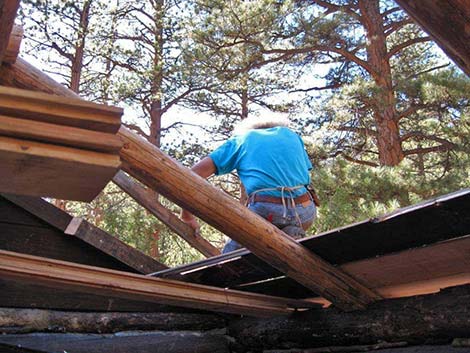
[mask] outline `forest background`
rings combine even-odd
[[[468,186],[470,161],[470,81],[408,17],[392,0],[150,0],[140,1],[120,0],[23,0],[19,16],[25,31],[22,54],[86,100],[125,107],[124,124],[185,165],[190,166],[227,138],[237,122],[249,116],[283,115],[289,117],[295,130],[301,134],[313,164],[312,182],[322,201],[318,219],[308,234],[314,234],[372,217]],[[56,204],[76,215],[83,217],[171,267],[203,257],[114,185],[110,183],[103,193],[90,204],[55,200]],[[237,177],[233,174],[209,181],[238,198],[240,193]],[[225,241],[224,235],[204,224],[201,234],[219,249]],[[179,208],[155,194],[168,209],[178,214]]]

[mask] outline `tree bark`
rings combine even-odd
[[[392,166],[398,165],[404,158],[404,154],[402,149],[397,118],[396,101],[394,93],[390,61],[388,57],[387,45],[382,15],[381,16],[378,0],[360,0],[358,3],[362,14],[361,19],[366,31],[367,43],[366,47],[369,64],[372,70],[370,73],[374,80],[377,87],[376,97],[374,97],[374,115],[377,131],[377,143],[379,155],[379,160],[381,165]]]
[[[467,337],[470,330],[470,285],[445,289],[436,294],[388,300],[374,303],[365,311],[350,313],[343,313],[333,308],[321,310],[316,310],[295,314],[288,317],[260,320],[241,319],[232,322],[229,326],[229,335],[235,338],[239,345],[253,349],[308,348],[321,347],[332,345],[337,346],[372,344],[380,341],[395,342],[405,341],[412,344],[419,344],[439,340],[445,342],[451,342],[453,338],[462,337]]]
[[[156,313],[136,312],[132,313],[112,312],[80,312],[30,309],[0,308],[0,332],[5,333],[54,332],[84,333],[84,332],[107,333],[135,330],[162,330],[166,331],[181,330],[193,330],[202,331],[225,327],[225,321],[219,316],[207,314],[165,313]]]

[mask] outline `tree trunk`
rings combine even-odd
[[[90,12],[91,4],[91,0],[84,2],[82,10],[80,14],[80,21],[77,40],[75,48],[75,52],[72,63],[71,70],[70,89],[78,94],[80,90],[81,77],[83,66],[84,51],[88,29]]]
[[[379,9],[379,0],[360,0],[358,4],[362,14],[362,21],[366,31],[367,41],[367,51],[368,61],[373,71],[371,74],[377,87],[377,92],[373,102],[374,116],[377,132],[377,142],[380,165],[393,166],[397,165],[402,161],[404,157],[400,138],[396,107],[390,62],[386,55],[388,54],[383,19]]]
[[[433,341],[451,342],[453,338],[467,337],[470,330],[470,285],[445,289],[436,294],[380,301],[373,304],[365,311],[350,313],[339,312],[337,309],[331,308],[320,310],[313,310],[286,317],[262,320],[241,319],[231,323],[229,327],[229,335],[235,338],[238,343],[253,350],[259,349],[304,348],[324,347],[329,345],[340,346],[372,344],[382,341],[391,342],[405,341],[412,344],[418,344]]]

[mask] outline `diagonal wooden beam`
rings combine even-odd
[[[18,8],[19,8],[20,0],[1,0],[0,3],[0,64],[4,59],[10,38],[11,33],[13,28],[14,22]]]
[[[371,302],[380,299],[378,295],[338,269],[329,264],[289,237],[275,226],[255,214],[226,194],[215,188],[205,180],[172,159],[150,143],[122,126],[119,132],[124,144],[121,154],[124,170],[143,183],[191,212],[245,246],[260,258],[303,285],[313,290],[342,309],[348,310],[365,308]]]
[[[466,74],[470,76],[470,1],[466,0],[396,0],[397,3],[409,14],[411,18],[427,32],[443,50]]]
[[[166,208],[153,197],[150,196],[149,192],[145,188],[134,181],[123,172],[119,171],[113,178],[113,182],[142,206],[161,221],[168,227],[182,238],[190,245],[207,257],[210,257],[220,255],[220,251],[204,238],[200,236],[196,236],[194,230],[188,225],[183,222],[169,210]]]
[[[65,262],[0,250],[0,272],[1,278],[30,282],[47,286],[73,290],[102,295],[111,295],[119,298],[145,301],[149,302],[237,314],[263,317],[290,313],[299,308],[306,309],[319,306],[304,300],[295,300],[236,291],[157,278]]]

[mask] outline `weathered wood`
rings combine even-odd
[[[52,287],[64,288],[102,295],[110,295],[120,298],[126,298],[163,304],[253,316],[268,316],[291,313],[296,308],[306,308],[317,307],[317,304],[301,300],[291,300],[282,298],[242,292],[155,278],[123,272],[81,265],[0,250],[0,275],[6,279],[27,281]]]
[[[207,314],[185,313],[159,313],[137,312],[128,313],[114,312],[78,312],[34,309],[0,308],[0,332],[10,334],[36,332],[101,333],[112,333],[121,331],[144,330],[159,330],[163,331],[186,330],[193,330],[202,331],[225,327],[225,320],[219,316]]]
[[[432,0],[397,0],[396,2],[409,14],[411,18],[421,26],[436,42],[457,65],[468,75],[470,75],[470,0],[442,0],[438,1]]]
[[[151,144],[125,128],[121,128],[119,134],[123,140],[124,144],[121,155],[124,170],[137,179],[179,205],[188,210],[223,232],[238,242],[244,245],[259,257],[290,277],[324,297],[343,309],[362,309],[369,303],[381,297],[347,275],[324,261],[306,249],[273,225],[252,212],[229,196],[212,186],[205,180],[173,160]]]
[[[118,153],[122,146],[120,139],[115,134],[104,133],[91,130],[34,121],[23,119],[14,118],[6,116],[0,115],[0,135],[16,138],[27,139],[48,143],[74,147],[101,152]]]
[[[0,337],[2,352],[47,352],[100,353],[127,353],[131,352],[148,353],[229,353],[229,340],[221,333],[206,333],[186,331],[182,332],[157,332],[133,332],[125,334],[121,333],[113,335],[83,334],[40,334],[6,335]],[[4,350],[7,349],[15,349],[16,346],[26,350]]]
[[[288,317],[259,320],[243,319],[232,322],[229,327],[228,334],[236,339],[238,343],[254,351],[273,348],[307,348],[322,347],[330,345],[345,345],[372,344],[381,341],[391,342],[404,341],[415,344],[439,340],[450,342],[456,337],[467,337],[470,330],[470,286],[463,286],[446,289],[437,294],[406,298],[385,300],[370,305],[367,310],[353,313],[340,312],[335,308],[299,313]]]
[[[19,56],[14,64],[6,64],[0,65],[0,83],[1,85],[31,90],[73,98],[80,98],[77,94],[56,81],[49,76],[33,66]]]
[[[65,231],[73,218],[74,217],[56,207],[50,203],[37,197],[29,196],[23,196],[4,193],[1,196],[16,205],[27,211],[39,219],[63,232]]]
[[[65,233],[75,237],[87,243],[122,262],[141,273],[146,274],[168,268],[168,267],[154,259],[144,254],[138,250],[126,244],[117,238],[111,235],[89,223],[81,219],[74,219],[71,223],[78,220],[79,222],[76,226],[76,230],[70,231],[66,230]]]
[[[9,116],[69,126],[103,132],[110,133],[116,133],[120,126],[120,119],[123,112],[122,108],[107,106],[85,101],[80,99],[64,97],[32,91],[0,86],[0,113]]]
[[[120,163],[119,156],[115,155],[60,146],[45,144],[31,141],[9,138],[0,136],[0,157],[2,164],[0,171],[0,192],[36,196],[47,196],[56,198],[89,202],[98,195],[118,170]]]
[[[3,58],[3,62],[10,64],[14,64],[16,62],[20,49],[21,43],[23,36],[23,27],[18,25],[13,25],[12,31],[10,35],[4,57]]]
[[[194,230],[188,225],[183,222],[169,210],[160,203],[142,186],[132,180],[121,171],[113,177],[113,182],[118,186],[138,203],[146,209],[182,238],[190,245],[207,257],[220,255],[220,251],[209,242],[200,236],[196,236]]]
[[[2,194],[6,199],[59,230],[53,234],[51,230],[46,231],[46,236],[39,239],[32,238],[38,231],[27,235],[29,240],[46,246],[39,246],[23,249],[21,241],[25,241],[18,227],[15,227],[23,240],[17,242],[13,240],[9,241],[10,246],[15,243],[19,244],[14,248],[3,248],[7,250],[16,251],[28,254],[47,257],[97,266],[97,263],[80,261],[80,257],[84,260],[90,256],[98,258],[102,257],[103,253],[114,258],[121,264],[126,264],[127,266],[116,267],[100,266],[105,267],[126,270],[132,269],[143,274],[149,273],[168,268],[156,260],[131,247],[110,234],[79,218],[75,219],[67,213],[40,198]],[[84,248],[75,259],[68,257],[67,248],[73,245]],[[55,252],[51,253],[54,244],[64,244]],[[43,252],[28,252],[27,249],[35,250]],[[47,233],[50,237],[51,244],[48,244]],[[90,246],[94,247],[93,251],[88,250]],[[0,221],[3,219],[0,212]]]
[[[4,59],[5,55],[12,30],[17,11],[19,7],[20,0],[2,0],[0,3],[0,64]]]

